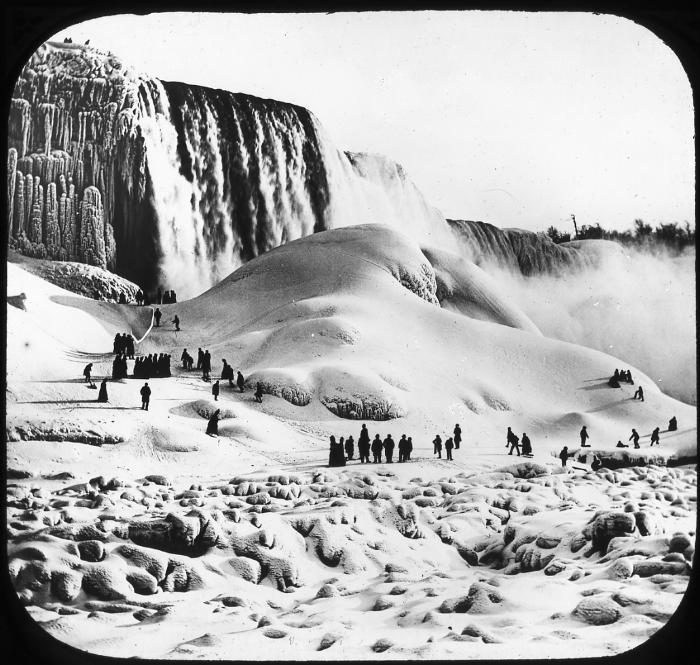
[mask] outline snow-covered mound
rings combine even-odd
[[[76,262],[43,260],[26,257],[9,250],[9,260],[20,265],[24,269],[61,288],[86,297],[109,302],[117,303],[122,293],[128,302],[133,304],[136,300],[136,294],[139,289],[138,285],[118,275],[98,267]]]
[[[621,360],[584,347],[548,339],[530,327],[516,303],[472,265],[439,251],[421,250],[415,241],[386,226],[361,226],[318,233],[265,253],[196,299],[162,307],[161,327],[151,327],[152,308],[98,302],[67,292],[9,263],[8,292],[27,294],[26,311],[8,304],[7,429],[9,575],[29,614],[55,637],[90,652],[124,657],[259,658],[273,645],[278,658],[367,659],[382,653],[397,659],[538,657],[544,645],[562,656],[601,655],[633,648],[658,630],[676,610],[688,583],[694,552],[697,472],[691,467],[664,468],[666,460],[696,452],[696,409],[662,394],[642,372],[631,367],[637,385],[611,389],[607,379]],[[108,381],[108,403],[101,403],[80,374],[88,361],[98,382],[111,374],[113,335],[130,331],[138,340],[136,353],[171,353],[173,377],[149,379],[152,392],[149,411],[140,409],[140,379]],[[411,461],[360,465],[356,455],[342,468],[329,469],[328,435],[358,437],[361,417],[373,436],[413,437]],[[185,370],[179,361],[183,350],[209,349],[216,380],[224,358],[247,379],[243,391],[223,380],[217,400],[199,372]],[[532,458],[509,456],[504,446],[506,426],[532,438]],[[433,455],[433,436],[449,437],[458,421],[463,440],[452,461]],[[593,451],[607,463],[627,457],[633,468],[588,470]],[[615,448],[634,426],[641,436],[641,450]],[[206,435],[207,419],[220,408],[219,437]],[[578,431],[587,424],[591,448],[578,449]],[[573,455],[564,469],[557,455],[564,444]],[[661,445],[650,447],[649,434],[658,425]],[[250,389],[261,382],[263,403],[255,402]],[[645,386],[645,402],[631,399],[638,384]],[[664,424],[676,415],[679,429],[670,433]]]

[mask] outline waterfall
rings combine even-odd
[[[447,222],[441,213],[429,204],[401,166],[384,156],[340,151],[311,112],[300,106],[243,94],[156,79],[133,72],[113,56],[85,46],[46,43],[31,57],[15,86],[8,128],[8,222],[10,246],[26,254],[51,259],[76,260],[110,269],[152,291],[159,285],[176,290],[181,298],[197,295],[255,256],[287,242],[321,230],[365,223],[387,224],[414,238],[419,244],[472,255],[478,263],[485,257],[528,273],[585,263],[582,249],[555,246],[546,238],[469,222]]]

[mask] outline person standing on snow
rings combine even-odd
[[[218,397],[220,389],[219,381],[217,380],[212,386],[212,392],[215,401],[218,401]]]
[[[218,424],[220,411],[218,408],[212,415],[209,419],[206,431],[206,435],[218,436]]]
[[[240,392],[244,392],[245,379],[240,371],[238,371],[237,374],[237,378],[236,382]]]
[[[384,450],[387,463],[392,463],[393,452],[395,445],[393,439],[389,433],[383,443]]]
[[[107,380],[103,379],[101,383],[98,396],[97,401],[105,403],[108,402],[107,384]]]
[[[150,402],[151,390],[147,382],[146,382],[140,391],[141,396],[142,400],[142,405],[141,409],[148,411],[149,403]]]
[[[454,433],[454,445],[455,449],[459,449],[462,438],[461,435],[461,429],[459,425],[460,424],[456,424],[454,430],[453,435]]]
[[[434,454],[438,454],[438,455],[441,460],[442,444],[442,440],[438,433],[433,441],[434,447]]]
[[[584,425],[581,430],[580,433],[581,447],[590,447],[590,444],[585,443],[589,437],[586,426]]]
[[[454,446],[452,437],[448,437],[445,442],[446,458],[448,460],[453,460],[452,455],[452,450]]]
[[[382,446],[382,442],[380,438],[379,434],[376,434],[374,440],[372,441],[371,448],[374,458],[373,463],[381,463]]]

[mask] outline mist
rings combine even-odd
[[[652,254],[624,248],[623,252],[604,254],[598,267],[563,274],[525,277],[495,266],[484,266],[502,285],[545,335],[597,349],[619,358],[647,374],[664,393],[690,404],[697,405],[695,282],[695,249],[689,249],[679,256],[671,256],[661,251]],[[616,367],[610,366],[611,375]]]

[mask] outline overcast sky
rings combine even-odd
[[[651,32],[624,18],[578,13],[541,13],[460,11],[314,14],[154,14],[147,16],[118,15],[81,23],[57,34],[111,51],[138,69],[159,78],[221,88],[295,103],[311,109],[340,149],[384,153],[402,164],[429,201],[448,217],[488,221],[500,226],[543,230],[552,224],[569,231],[572,212],[580,225],[598,223],[607,228],[627,229],[638,216],[650,223],[694,221],[693,93],[680,63],[672,51]]]

